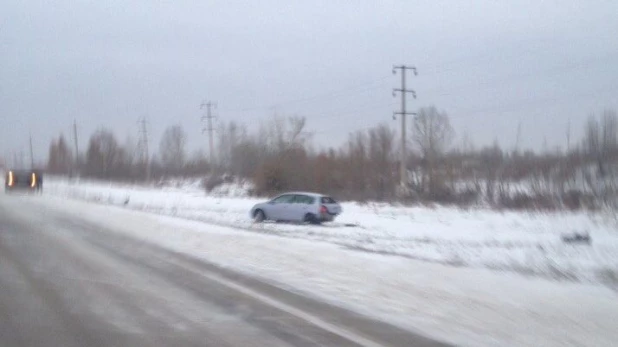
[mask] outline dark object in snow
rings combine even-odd
[[[591,243],[591,239],[590,235],[586,232],[587,233],[579,233],[575,232],[575,233],[568,235],[563,235],[562,238],[563,242],[568,243],[582,243],[589,244]]]

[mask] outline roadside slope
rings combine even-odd
[[[459,268],[401,258],[352,251],[335,245],[254,233],[168,217],[154,215],[108,206],[98,205],[46,196],[26,198],[34,210],[52,210],[76,216],[81,219],[106,226],[113,230],[215,263],[266,279],[284,288],[309,295],[371,315],[409,329],[426,333],[433,337],[461,345],[478,346],[526,346],[533,345],[556,346],[580,345],[611,346],[618,338],[614,323],[618,318],[618,300],[615,292],[602,287],[578,284],[560,283],[480,269]]]
[[[321,226],[311,226],[276,223],[252,223],[248,212],[253,205],[263,199],[208,195],[193,185],[183,185],[168,187],[125,185],[110,182],[86,181],[72,182],[65,179],[50,179],[47,185],[46,194],[126,208],[132,210],[141,211],[241,229],[253,232],[329,243],[367,252],[392,255],[429,262],[461,267],[482,268],[497,271],[507,271],[529,276],[569,282],[589,283],[618,289],[618,221],[613,213],[604,213],[556,211],[552,213],[501,211],[480,208],[465,210],[452,207],[401,206],[375,203],[362,205],[352,202],[342,202],[344,213],[333,223],[327,223]],[[591,243],[566,243],[561,238],[574,233],[588,233],[592,239]]]

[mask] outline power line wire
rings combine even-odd
[[[500,55],[500,50],[494,50],[487,53],[444,61],[437,64],[418,64],[423,66],[423,76],[430,76],[460,70],[469,70],[471,67],[484,66],[497,60],[513,59],[513,55]],[[521,56],[530,57],[535,54],[543,52],[549,52],[550,48],[546,45],[535,47],[531,46],[531,44],[526,42],[520,42],[518,45],[518,51]]]
[[[521,74],[512,74],[505,77],[501,77],[479,82],[465,84],[461,84],[453,88],[440,88],[428,89],[423,91],[423,95],[447,96],[464,91],[477,90],[482,88],[471,89],[470,86],[483,86],[488,87],[503,83],[506,81],[511,81],[539,75],[539,74],[552,75],[563,72],[566,70],[581,70],[593,67],[593,62],[596,62],[608,60],[615,60],[618,56],[618,54],[611,54],[606,56],[601,60],[593,58],[571,64],[567,64],[549,69],[533,71]],[[442,91],[447,91],[445,92],[439,93]]]
[[[618,89],[618,85],[610,85],[600,89],[590,91],[587,93],[572,93],[564,95],[540,98],[519,100],[516,102],[511,103],[507,105],[498,105],[475,109],[450,108],[458,111],[460,113],[474,114],[490,112],[504,112],[521,110],[536,105],[543,104],[548,102],[561,100],[564,99],[572,99],[576,98],[580,100],[587,97],[596,96],[600,94],[614,92]]]
[[[275,108],[290,104],[308,102],[310,101],[334,99],[344,96],[366,91],[378,89],[384,86],[386,80],[392,78],[390,75],[361,84],[355,84],[352,86],[327,92],[315,94],[311,96],[288,100],[272,104],[254,106],[236,109],[222,109],[222,111],[233,113],[237,113],[261,110],[266,110]]]

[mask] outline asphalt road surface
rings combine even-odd
[[[37,203],[38,196],[1,195],[0,200],[0,346],[133,346],[410,346],[445,346],[424,337],[268,284],[257,279],[241,275],[205,262],[130,238],[117,232],[82,220],[77,216],[47,209]]]

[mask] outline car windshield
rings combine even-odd
[[[7,178],[12,175],[14,180],[22,182],[23,181],[27,181],[31,179],[31,174],[30,172],[18,171],[11,171],[13,172],[8,172],[6,175]]]

